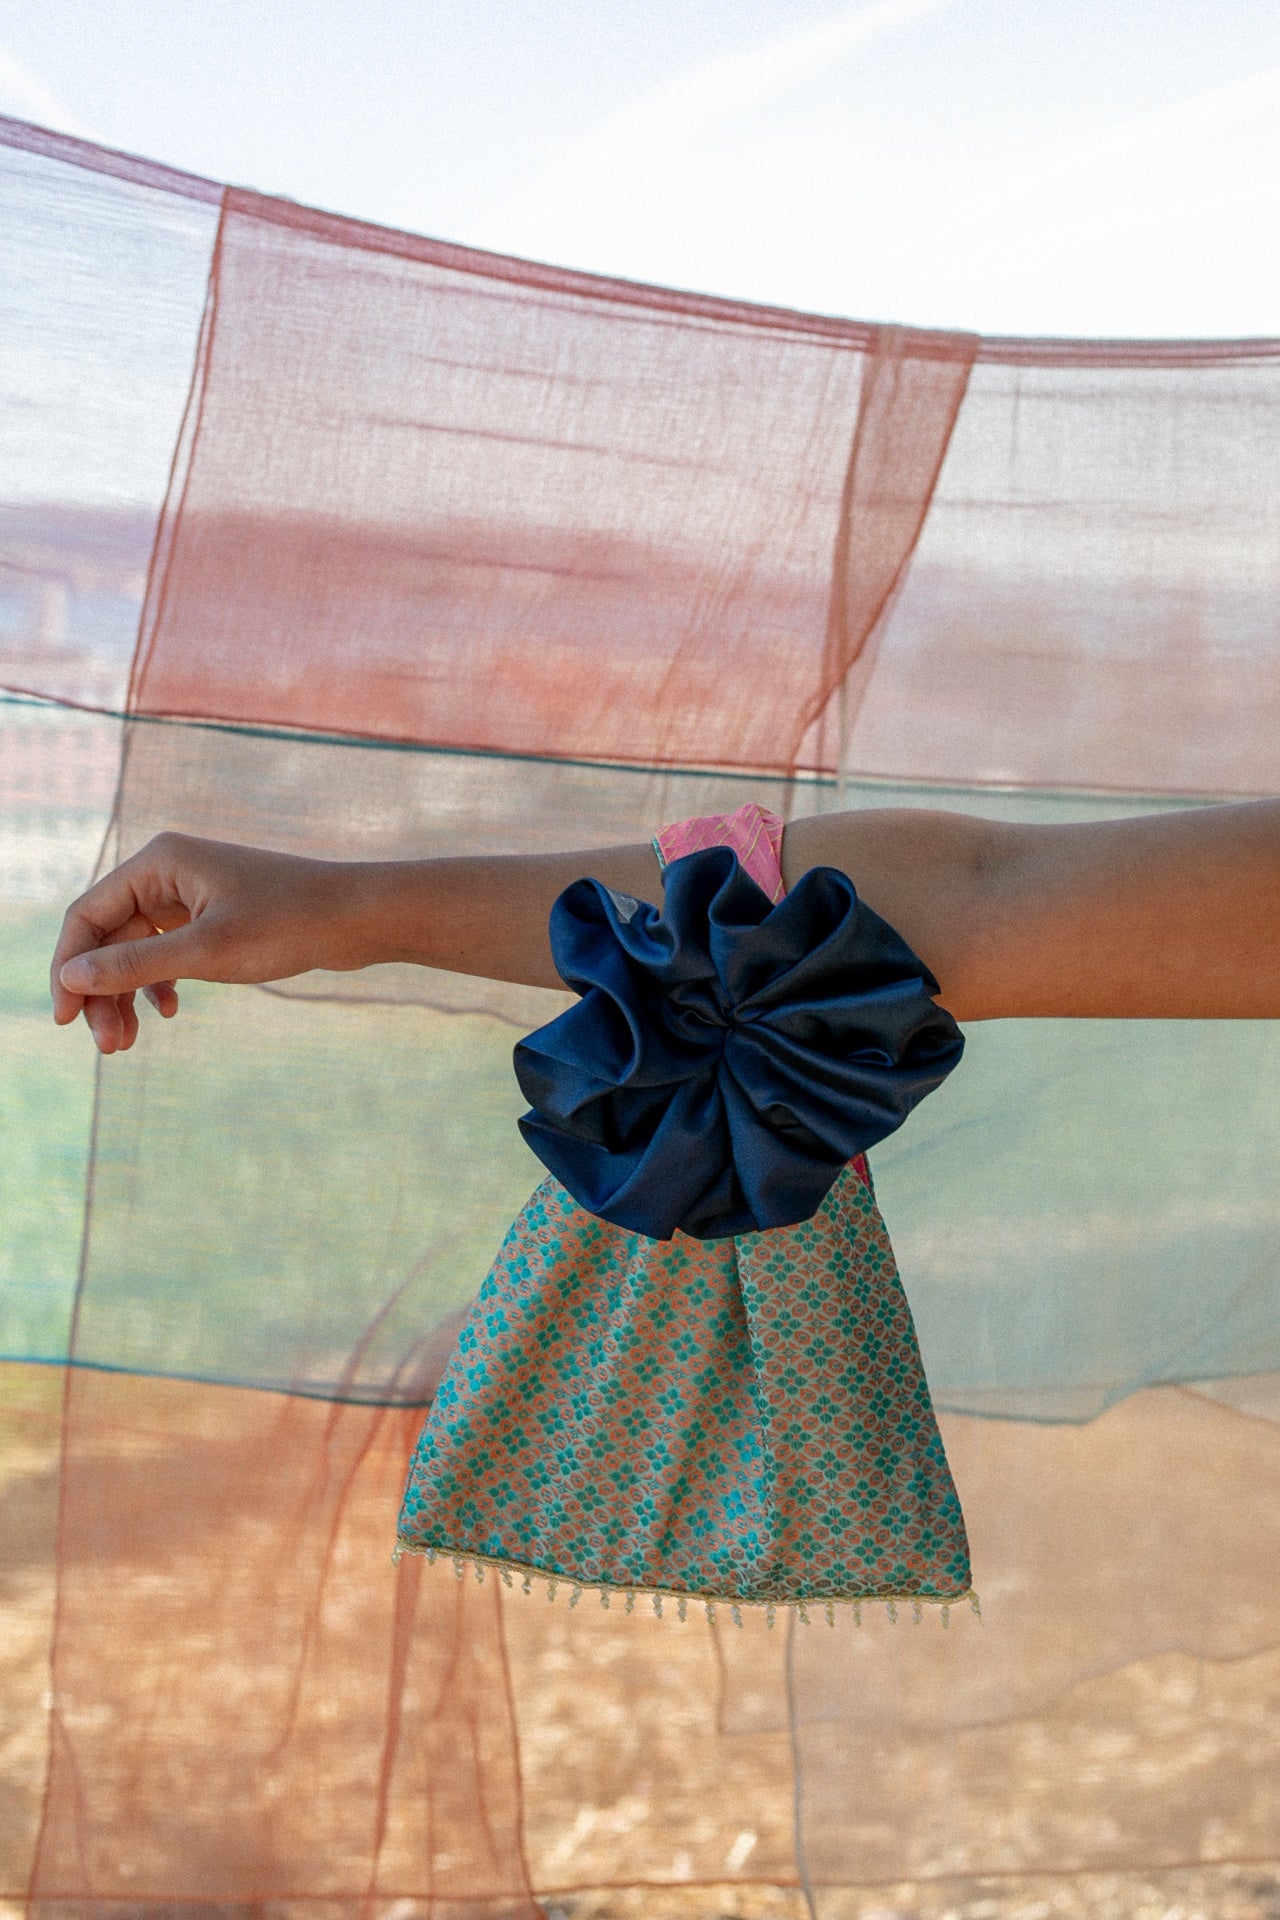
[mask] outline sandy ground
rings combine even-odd
[[[588,1620],[519,1600],[507,1610],[530,1818],[529,1853],[538,1885],[575,1885],[576,1891],[543,1895],[545,1920],[806,1920],[806,1901],[794,1878],[789,1744],[784,1730],[709,1743],[699,1731],[716,1712],[715,1667],[704,1631],[669,1632],[653,1621]],[[0,1699],[0,1806],[1,1920],[20,1920],[18,1903],[37,1827],[45,1771],[59,1434],[58,1375],[14,1368],[0,1416]],[[1280,1863],[1139,1874],[1084,1874],[815,1889],[817,1920],[1280,1920]],[[355,1915],[354,1902],[200,1904],[200,1920],[284,1920]],[[425,1902],[374,1902],[366,1920],[454,1920],[468,1910],[454,1904],[431,1915]],[[593,1888],[617,1848],[663,1884]],[[168,1920],[183,1910],[170,1903],[112,1901],[111,1920]],[[691,1863],[663,1854],[663,1837],[679,1828],[697,1849],[697,1884],[677,1884]],[[726,1879],[707,1884],[705,1861],[724,1852]],[[617,1780],[601,1778],[599,1754],[611,1754]],[[781,1637],[761,1646],[760,1660],[776,1660]],[[496,1908],[470,1909],[474,1920],[500,1920]],[[655,1835],[653,1857],[645,1855],[645,1833]]]

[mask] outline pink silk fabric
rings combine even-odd
[[[730,813],[701,816],[664,827],[654,838],[654,847],[663,869],[674,860],[709,847],[725,845],[733,849],[744,871],[759,885],[775,905],[787,892],[780,867],[784,824],[778,815],[753,803],[746,803]]]

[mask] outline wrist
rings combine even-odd
[[[317,909],[326,956],[317,964],[334,971],[352,971],[399,958],[395,936],[395,862],[324,862]]]

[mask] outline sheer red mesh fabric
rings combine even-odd
[[[185,988],[183,1015],[95,1073],[85,1036],[52,1032],[42,978],[60,908],[93,866],[165,826],[347,857],[597,845],[755,798],[787,817],[840,804],[931,805],[1050,821],[1276,789],[1277,344],[988,341],[763,310],[493,258],[218,188],[10,123],[0,127],[0,222],[24,270],[1,295],[0,801],[7,1150],[0,1213],[0,1598],[6,1703],[0,1895],[44,1914],[536,1915],[1129,1915],[1145,1907],[1261,1916],[1280,1881],[1275,1500],[1280,1496],[1276,1036],[1261,1024],[1020,1022],[970,1031],[965,1066],[873,1163],[967,1517],[986,1623],[663,1621],[389,1559],[401,1480],[417,1424],[500,1233],[538,1175],[516,1132],[510,1047],[556,996],[412,968],[304,978],[272,992]]]
[[[776,768],[796,765],[801,741],[881,612],[914,546],[964,387],[973,341],[850,326],[615,287],[378,233],[239,192],[228,196],[219,234],[183,483],[133,678],[135,711],[244,720],[543,756]],[[832,543],[836,524],[843,557],[833,586]],[[246,656],[246,619],[259,642]]]
[[[494,1903],[494,1911],[534,1914],[523,1855],[511,1701],[497,1591],[422,1580],[415,1572],[369,1577],[386,1560],[384,1510],[400,1489],[415,1415],[83,1371],[68,1376],[59,1537],[63,1554],[54,1655],[53,1757],[35,1862],[32,1892],[53,1902],[117,1902],[146,1896],[234,1904],[272,1898],[347,1902],[357,1892]],[[113,1711],[101,1711],[103,1649],[127,1660],[128,1694]]]

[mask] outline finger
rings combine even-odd
[[[117,944],[125,941],[149,937],[157,931],[149,918],[140,913],[136,913],[120,927],[104,935],[102,944]],[[68,995],[55,974],[54,983],[54,1003],[55,1021],[62,1023],[73,1018],[83,1005],[83,996]],[[55,950],[55,965],[58,964]]]
[[[135,1043],[139,1029],[139,1022],[135,1004],[135,997],[132,992],[118,997],[117,1002],[121,1014],[122,1028],[121,1050],[127,1050]]]
[[[61,970],[67,960],[85,951],[95,949],[116,930],[141,918],[139,904],[126,867],[115,870],[89,890],[67,910],[51,962],[51,984],[54,1002],[55,1019],[62,1023],[74,1018],[80,1009],[79,999],[72,994],[69,998],[61,983]]]
[[[177,1010],[178,1002],[175,984],[171,979],[147,985],[142,990],[148,1000],[163,1017],[170,1018]],[[153,937],[160,929],[151,924],[148,916],[140,914],[106,937],[103,945],[115,945],[136,939]],[[137,1032],[136,1016],[133,1012],[133,992],[118,997],[124,1019],[124,1036],[120,1045],[126,1048],[132,1044]]]
[[[100,1053],[113,1054],[121,1047],[124,1031],[124,1023],[120,1008],[114,997],[103,996],[92,998],[82,1003],[84,1018]]]
[[[86,1021],[100,1051],[112,1053],[130,1048],[136,1038],[138,1028],[133,993],[118,996],[95,998],[82,1002]],[[139,914],[106,937],[106,944],[116,944],[126,939],[148,936],[156,932],[147,919]]]
[[[115,996],[92,996],[86,1000],[77,995],[95,1041],[103,1052],[126,1051],[137,1039],[138,1024],[133,991]],[[146,987],[142,990],[162,1017],[171,1018],[178,1009],[178,999],[174,982],[168,979]],[[152,937],[157,932],[146,916],[138,914],[106,937],[105,945],[120,944],[132,939]]]
[[[179,1000],[175,982],[168,980],[146,985],[142,990],[146,999],[163,1018],[172,1018],[178,1010]]]
[[[140,1030],[135,1005],[135,995],[130,993],[113,996],[91,996],[82,1002],[84,1017],[101,1052],[110,1053],[127,1050],[133,1046]],[[178,996],[172,981],[141,989],[164,1018],[170,1018],[178,1011]]]
[[[139,1026],[134,994],[130,992],[114,996],[93,996],[85,1000],[83,1007],[84,1018],[101,1052],[110,1053],[128,1050],[138,1038]]]
[[[152,935],[157,927],[172,929],[186,925],[190,917],[187,906],[157,874],[143,852],[93,885],[66,913],[51,963],[51,984],[55,1021],[65,1025],[79,1013],[83,996],[65,987],[60,976],[67,960],[109,944]]]
[[[209,943],[207,932],[196,922],[177,929],[78,952],[62,962],[58,977],[60,987],[75,1000],[76,1008],[86,996],[115,995],[183,977],[204,977],[203,968],[209,963]]]

